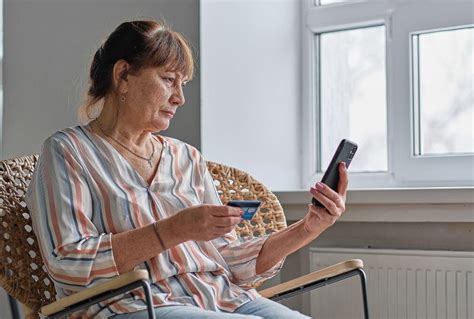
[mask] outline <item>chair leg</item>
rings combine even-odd
[[[11,313],[13,319],[20,319],[20,314],[18,305],[15,299],[8,294],[7,294],[9,302]]]
[[[63,310],[53,314],[45,318],[51,319],[62,318],[66,317],[70,314],[87,307],[93,305],[110,298],[124,293],[139,287],[143,287],[147,306],[147,310],[149,319],[155,319],[155,315],[154,311],[150,285],[147,280],[138,280],[120,288],[103,293],[87,299],[83,301],[73,305]]]
[[[367,281],[365,272],[361,269],[357,269],[357,271],[361,281],[362,295],[363,299],[364,315],[365,319],[369,319],[368,301],[367,294]]]
[[[274,301],[278,301],[294,296],[298,295],[305,292],[337,282],[357,275],[360,277],[361,282],[363,302],[364,314],[365,319],[369,319],[368,301],[367,292],[367,281],[365,272],[359,268],[329,278],[325,278],[319,281],[306,284],[292,290],[279,294],[275,295],[269,298]]]
[[[148,281],[144,280],[140,282],[142,283],[142,285],[145,295],[146,302],[147,306],[148,318],[151,319],[155,319],[155,314],[154,310],[153,303],[150,286]]]

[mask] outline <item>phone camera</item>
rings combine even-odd
[[[355,154],[356,150],[356,148],[353,148],[350,152],[348,158],[351,159],[352,159],[354,154]]]

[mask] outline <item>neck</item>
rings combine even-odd
[[[152,136],[151,131],[144,130],[143,128],[127,119],[119,110],[120,106],[118,105],[119,101],[111,101],[110,99],[106,99],[101,113],[98,118],[95,119],[93,124],[96,125],[96,129],[103,134],[123,142],[128,145],[132,145],[140,148],[146,146]]]

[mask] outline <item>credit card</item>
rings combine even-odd
[[[241,208],[244,212],[242,216],[242,219],[247,220],[251,220],[257,211],[261,203],[260,201],[256,200],[232,200],[227,203],[228,206],[238,207]]]

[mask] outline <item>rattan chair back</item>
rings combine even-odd
[[[281,205],[276,196],[261,183],[245,172],[235,168],[208,161],[207,165],[215,184],[218,193],[223,204],[225,204],[230,200],[257,200],[261,201],[261,205],[254,218],[250,221],[244,221],[236,227],[237,234],[241,237],[257,237],[272,233],[287,227],[285,216]]]
[[[32,229],[30,215],[25,202],[25,194],[33,173],[38,157],[36,155],[16,158],[9,160],[0,161],[0,222],[1,226],[0,245],[0,286],[13,297],[37,313],[41,307],[54,301],[55,291],[51,280],[46,272],[38,247],[36,238]]]
[[[1,226],[0,247],[0,285],[13,297],[28,307],[35,313],[43,306],[55,301],[55,291],[41,258],[36,238],[32,230],[31,219],[25,201],[25,194],[38,159],[37,154],[8,160],[0,161],[0,222]],[[213,162],[208,162],[208,167],[221,200],[224,204],[231,200],[260,200],[262,203],[258,212],[251,221],[244,221],[235,228],[240,237],[254,237],[272,233],[286,227],[286,222],[283,210],[276,196],[272,193],[262,184],[243,171]]]

